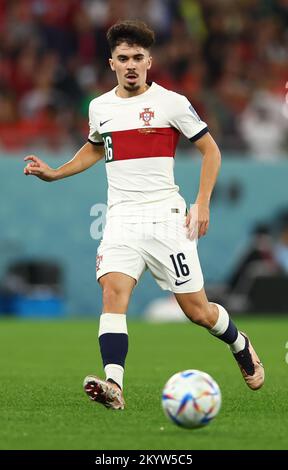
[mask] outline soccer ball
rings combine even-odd
[[[162,395],[162,404],[164,412],[171,421],[179,426],[186,428],[197,428],[207,425],[219,412],[221,405],[221,392],[219,386],[209,374],[198,370],[190,369],[174,374],[168,381],[164,387]]]

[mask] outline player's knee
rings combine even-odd
[[[129,299],[129,295],[124,291],[117,286],[113,284],[106,283],[102,288],[103,296],[103,305],[105,306],[109,306],[109,308],[114,310],[117,311],[119,307],[126,308],[125,306],[128,305]]]
[[[211,328],[212,325],[213,327],[213,321],[211,322],[209,306],[204,306],[200,304],[193,304],[189,310],[189,315],[186,314],[190,319],[192,321],[196,324],[200,326],[202,326],[206,328]]]

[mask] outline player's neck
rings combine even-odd
[[[119,85],[118,86],[116,89],[116,94],[118,97],[125,98],[129,98],[134,97],[140,95],[144,93],[149,89],[149,86],[146,82],[144,85],[140,87],[136,90],[128,90],[125,88]]]

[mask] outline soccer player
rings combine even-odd
[[[110,67],[116,74],[118,84],[114,89],[91,101],[89,110],[90,130],[88,141],[76,154],[73,159],[56,169],[51,168],[36,156],[32,155],[26,157],[27,164],[23,172],[27,175],[33,175],[45,181],[53,181],[82,172],[105,157],[108,182],[108,201],[107,222],[97,258],[97,278],[103,290],[103,311],[100,317],[99,332],[99,342],[106,377],[105,381],[92,374],[84,379],[84,390],[92,400],[104,404],[107,408],[123,409],[125,404],[123,396],[123,377],[128,345],[126,314],[131,294],[142,273],[148,268],[161,288],[172,291],[185,314],[191,321],[205,328],[213,335],[228,344],[239,366],[246,383],[253,390],[259,389],[264,383],[264,369],[246,334],[239,332],[224,307],[208,301],[203,286],[203,278],[197,252],[196,231],[200,238],[207,233],[209,222],[209,203],[220,165],[220,152],[205,123],[199,117],[186,97],[147,81],[147,73],[152,64],[150,49],[154,42],[154,32],[140,21],[125,21],[114,24],[108,31],[107,37],[111,50]],[[195,203],[189,211],[174,182],[173,170],[175,151],[180,133],[184,134],[197,148],[203,156],[198,194]]]

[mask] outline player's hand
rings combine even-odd
[[[56,170],[52,169],[49,165],[44,162],[39,158],[34,155],[29,155],[24,158],[24,162],[28,162],[24,169],[24,174],[28,176],[31,175],[36,176],[41,179],[45,181],[52,181],[55,179],[56,175]]]
[[[209,226],[210,212],[209,205],[201,203],[195,203],[190,209],[186,217],[185,225],[187,229],[187,234],[188,238],[192,240],[195,239],[200,238],[206,234],[208,230]]]

